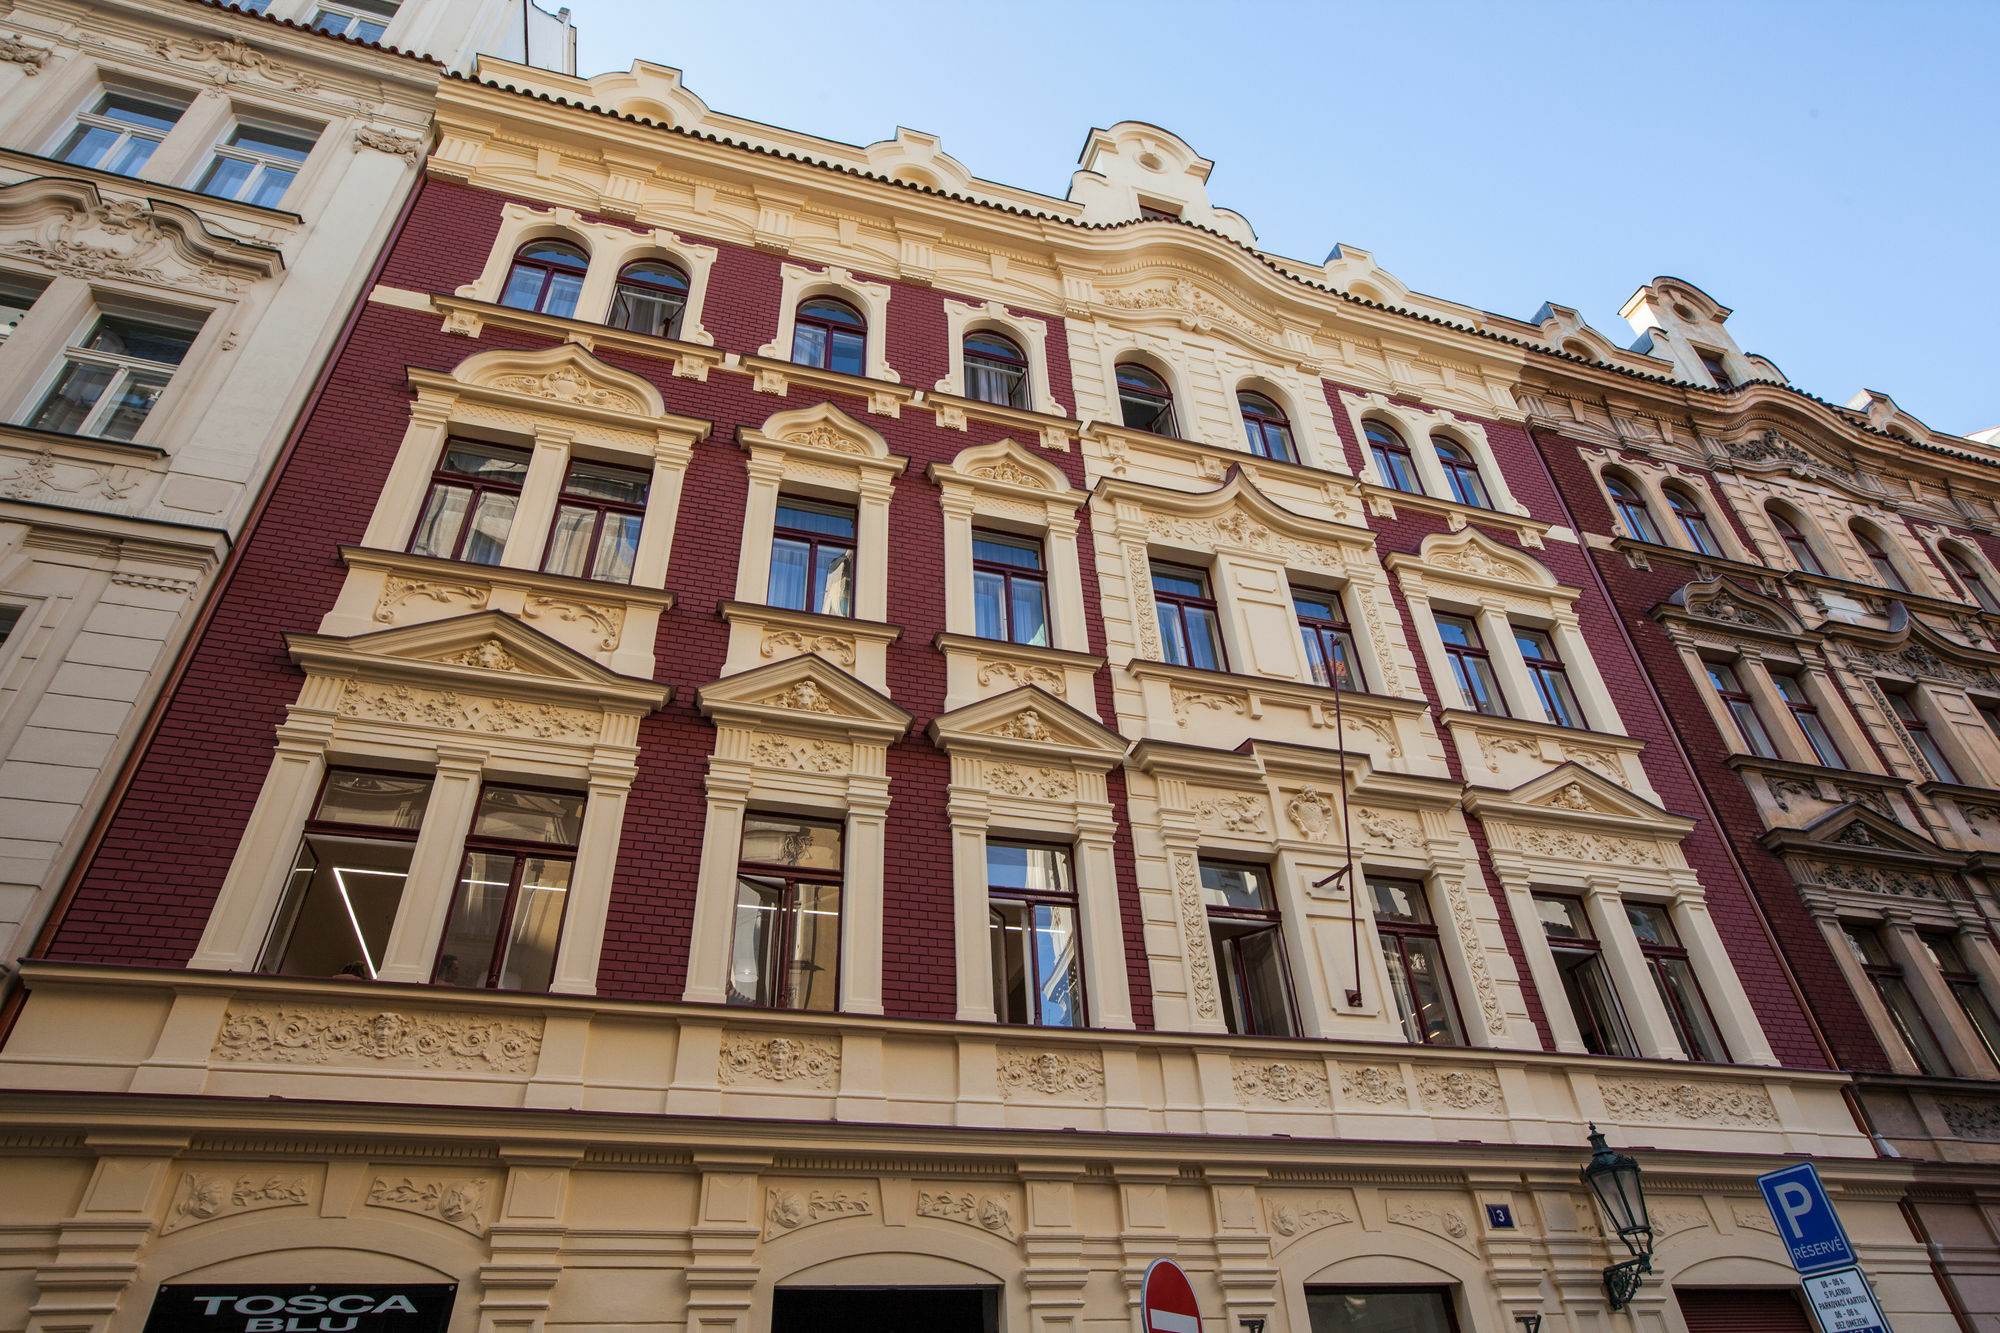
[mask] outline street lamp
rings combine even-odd
[[[1580,1173],[1583,1181],[1589,1185],[1620,1238],[1634,1258],[1607,1267],[1602,1275],[1611,1310],[1624,1310],[1637,1290],[1643,1275],[1649,1273],[1653,1236],[1641,1182],[1639,1164],[1631,1156],[1613,1151],[1593,1122],[1588,1139],[1594,1154]]]

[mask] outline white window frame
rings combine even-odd
[[[803,302],[822,297],[839,300],[853,306],[866,321],[864,340],[864,378],[898,384],[902,381],[886,357],[886,331],[891,288],[888,284],[863,281],[844,268],[833,264],[819,271],[800,264],[786,263],[781,266],[781,287],[778,325],[772,341],[759,348],[756,355],[792,364],[797,312]],[[800,370],[814,370],[824,374],[835,374],[822,368],[801,366]]]
[[[391,4],[393,12],[387,16],[336,0],[316,0],[302,11],[300,25],[314,30],[359,41],[372,41],[378,44],[384,43],[394,22],[403,15],[403,3]],[[357,23],[373,24],[380,21],[384,31],[373,38],[354,37],[351,29]],[[338,30],[318,27],[317,20],[322,14],[338,15],[348,21]]]
[[[259,207],[278,208],[293,194],[324,137],[325,127],[286,123],[280,120],[237,114],[229,119],[192,177],[190,187],[210,196]],[[313,146],[304,158],[294,161],[230,144],[230,136],[243,129],[260,130],[312,138]],[[217,194],[205,189],[199,183],[222,160],[243,162],[253,168],[240,195]],[[291,173],[291,177],[275,204],[257,205],[248,197],[255,194],[255,184],[272,168]]]
[[[115,411],[120,394],[137,373],[156,368],[166,371],[159,393],[135,428],[131,442],[138,441],[159,415],[182,368],[192,359],[207,322],[207,310],[192,321],[183,311],[165,313],[139,308],[126,313],[115,303],[93,301],[72,337],[63,343],[50,370],[39,380],[17,415],[17,424],[29,426],[48,403],[72,363],[93,364],[114,370],[77,431],[59,433],[78,438],[116,438],[101,436],[102,426]],[[189,351],[180,363],[169,365],[137,357],[108,353],[84,346],[107,315],[168,325],[192,324]]]
[[[935,384],[935,392],[973,401],[967,391],[964,349],[965,338],[981,331],[999,334],[1020,348],[1027,361],[1028,410],[1052,416],[1067,416],[1067,412],[1053,397],[1049,379],[1047,349],[1048,324],[1042,320],[1010,312],[1003,302],[991,300],[977,306],[947,298],[943,303],[947,324],[949,366],[947,374]]]
[[[135,138],[150,140],[154,145],[153,152],[128,179],[140,179],[147,167],[155,165],[161,148],[169,137],[179,128],[193,108],[193,95],[181,96],[170,90],[113,81],[98,82],[75,113],[66,119],[48,141],[45,155],[57,161],[64,144],[80,126],[88,125],[118,133],[120,138],[104,156],[105,161],[114,159],[125,143]],[[179,102],[180,112],[173,125],[155,134],[139,126],[109,118],[92,108],[114,93],[146,100]],[[107,167],[77,167],[81,170],[100,170],[112,175],[127,175]]]

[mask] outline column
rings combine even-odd
[[[685,474],[692,452],[688,443],[662,430],[655,451],[642,530],[634,559],[633,587],[660,588],[665,582]]]
[[[508,1169],[498,1216],[488,1232],[490,1258],[480,1269],[479,1333],[543,1333],[554,1288],[564,1272],[562,1248],[566,1232],[566,1194],[571,1170],[584,1156],[581,1146],[537,1146],[503,1145],[499,1152]]]
[[[887,574],[890,537],[889,505],[894,488],[888,476],[881,471],[865,470],[861,478],[857,525],[855,613],[858,619],[876,621],[887,620]]]
[[[1134,1023],[1125,958],[1125,944],[1113,849],[1114,821],[1108,806],[1096,811],[1080,810],[1076,848],[1080,922],[1087,958],[1086,982],[1092,1026],[1114,1029],[1133,1029]]]
[[[1641,1055],[1649,1058],[1682,1060],[1686,1057],[1625,912],[1618,880],[1593,877],[1585,898],[1586,910]]]
[[[301,831],[316,803],[325,769],[325,752],[331,726],[288,724],[279,727],[277,750],[189,967],[194,970],[251,971],[258,965],[258,957],[288,880]]]
[[[594,994],[629,789],[637,772],[634,764],[594,761],[551,988],[554,993]]]
[[[1548,721],[1538,692],[1528,674],[1514,637],[1512,624],[1505,613],[1504,604],[1496,599],[1483,600],[1477,620],[1492,665],[1512,716],[1531,721]]]
[[[966,1022],[995,1022],[989,913],[989,890],[986,868],[986,828],[989,808],[985,793],[976,787],[953,785],[948,810],[952,830],[957,992],[956,1019]]]
[[[92,1178],[74,1215],[63,1220],[56,1234],[56,1259],[33,1270],[34,1297],[25,1326],[27,1333],[105,1333],[140,1272],[140,1257],[153,1234],[164,1193],[172,1186],[174,1157],[188,1147],[186,1132],[132,1130],[91,1132],[87,1142],[99,1154]],[[136,1323],[137,1311],[127,1311]]]
[[[441,457],[448,430],[449,416],[457,397],[424,392],[411,410],[411,419],[360,545],[380,549],[402,550],[408,545],[429,493],[429,479]]]
[[[504,568],[539,569],[566,475],[573,432],[567,428],[537,422],[535,446],[500,561]]]
[[[686,982],[682,999],[688,1003],[726,1003],[737,871],[750,785],[747,774],[719,773],[712,768],[707,780],[707,806],[696,900],[690,928]]]
[[[1557,617],[1551,632],[1558,653],[1572,679],[1587,725],[1598,731],[1621,735],[1626,732],[1575,615],[1572,611]]]
[[[698,1219],[688,1235],[692,1257],[682,1275],[687,1289],[685,1333],[749,1333],[752,1294],[760,1275],[757,1254],[762,1218],[762,1202],[758,1171],[770,1163],[770,1155],[717,1153],[699,1154],[695,1163],[702,1171]]]
[[[1089,652],[1089,645],[1077,539],[1079,524],[1075,511],[1056,512],[1051,502],[1045,547],[1049,570],[1053,646],[1066,651]]]
[[[754,448],[747,467],[748,483],[740,545],[735,600],[748,603],[765,604],[769,594],[771,548],[783,468],[781,456],[769,448]]]
[[[1778,1063],[1703,900],[1690,894],[1677,896],[1669,907],[1674,929],[1688,951],[1689,960],[1715,1023],[1723,1035],[1733,1062],[1774,1066]]]
[[[882,1014],[883,920],[883,885],[886,850],[886,813],[889,803],[886,779],[850,778],[846,827],[845,869],[841,910],[840,1006],[842,1013]]]
[[[977,630],[974,596],[974,573],[972,562],[973,496],[963,483],[947,484],[942,499],[944,541],[943,564],[947,633],[974,636]]]
[[[486,754],[483,750],[440,747],[433,787],[414,849],[396,920],[377,973],[377,980],[423,984],[430,980],[459,879],[465,841],[476,812]]]

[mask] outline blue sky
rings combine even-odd
[[[1455,4],[891,3],[761,0],[756,5],[618,0],[570,0],[579,28],[579,72],[626,68],[635,56],[682,68],[687,85],[715,109],[863,145],[892,135],[898,123],[931,132],[978,176],[1062,196],[1088,128],[1136,118],[1174,130],[1215,163],[1210,197],[1247,215],[1267,251],[1317,262],[1339,241],[1363,248],[1414,289],[1525,319],[1546,299],[1571,306],[1623,345],[1632,337],[1616,310],[1639,285],[1662,273],[1689,279],[1730,308],[1739,345],[1773,358],[1801,389],[1841,403],[1863,386],[1885,392],[1933,428],[1962,434],[2000,424],[2000,379],[1983,325],[2000,301],[2000,109],[1990,65],[2000,41],[2000,4]]]

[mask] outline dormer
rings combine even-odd
[[[1247,220],[1234,211],[1217,208],[1208,201],[1207,181],[1214,164],[1171,133],[1146,123],[1127,121],[1105,129],[1093,129],[1087,139],[1067,197],[1081,207],[1085,222],[1109,224],[1149,219],[1186,221],[1217,231],[1247,246],[1256,246],[1256,235]]]
[[[1629,298],[1620,311],[1639,338],[1630,350],[1673,362],[1675,376],[1695,384],[1726,390],[1751,380],[1785,380],[1772,362],[1743,353],[1725,326],[1731,311],[1691,284],[1677,278],[1659,277]]]
[[[943,151],[936,135],[899,126],[893,139],[875,142],[862,150],[867,169],[880,176],[948,193],[968,194],[974,178],[965,166]]]
[[[1400,280],[1379,265],[1370,251],[1339,242],[1327,256],[1324,269],[1328,282],[1338,289],[1356,297],[1382,305],[1407,308],[1415,305],[1414,293]]]
[[[1890,395],[1864,388],[1846,402],[1845,407],[1865,417],[1869,426],[1908,441],[1915,442],[1927,440],[1932,433],[1927,426],[1899,406]]]

